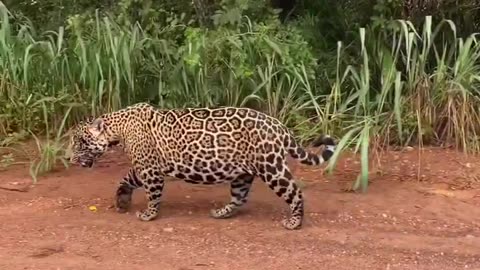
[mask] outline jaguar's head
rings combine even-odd
[[[97,158],[101,156],[107,149],[109,145],[109,142],[105,133],[105,123],[103,119],[99,118],[93,119],[91,118],[86,121],[81,122],[75,127],[71,135],[70,140],[69,153],[67,156],[72,164],[79,164],[83,167],[92,167]]]

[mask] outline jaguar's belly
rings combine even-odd
[[[180,171],[174,171],[171,176],[184,181],[188,183],[195,184],[211,185],[223,183],[232,181],[237,178],[245,172],[239,169],[232,169],[228,171],[218,170],[212,171],[207,168],[184,168]]]

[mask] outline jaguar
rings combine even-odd
[[[292,132],[276,118],[254,109],[240,107],[188,108],[166,109],[154,107],[148,103],[138,103],[113,112],[104,114],[96,118],[91,117],[74,126],[70,141],[70,163],[85,167],[92,167],[110,146],[120,143],[131,164],[127,174],[120,180],[116,190],[114,203],[116,211],[122,213],[127,212],[131,204],[133,190],[143,187],[148,201],[146,210],[136,211],[136,217],[143,221],[150,221],[158,216],[166,177],[172,177],[189,183],[209,185],[223,183],[230,184],[231,201],[220,208],[210,210],[210,216],[218,219],[232,217],[247,201],[249,192],[255,177],[261,179],[274,193],[288,204],[290,209],[290,215],[281,221],[284,228],[291,230],[301,228],[304,216],[304,197],[287,164],[288,155],[306,165],[318,165],[328,161],[332,156],[336,148],[333,138],[327,135],[320,135],[312,144],[315,148],[324,145],[323,151],[319,154],[308,153],[295,139]]]

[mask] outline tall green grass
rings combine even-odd
[[[479,72],[480,46],[477,42],[475,33],[465,39],[456,37],[456,30],[453,22],[446,20],[433,28],[431,17],[426,17],[422,31],[418,32],[410,22],[402,20],[392,21],[383,29],[362,28],[359,33],[360,55],[362,62],[358,65],[345,68],[342,75],[338,73],[333,89],[336,96],[343,96],[343,100],[336,98],[334,107],[333,115],[347,115],[344,123],[345,133],[339,144],[341,150],[349,146],[354,146],[354,150],[360,152],[361,172],[353,187],[365,190],[368,186],[369,160],[371,160],[371,151],[394,144],[400,145],[415,144],[450,144],[465,152],[476,153],[480,150],[478,138],[479,126]],[[340,150],[334,155],[332,166],[336,163]]]
[[[423,29],[416,30],[410,22],[399,20],[360,29],[355,43],[345,45],[339,40],[335,64],[331,66],[331,70],[319,72],[315,57],[309,45],[295,27],[278,23],[260,23],[244,18],[234,27],[220,26],[214,29],[193,28],[173,23],[153,36],[147,33],[137,24],[126,27],[96,13],[88,24],[72,19],[69,24],[55,31],[37,35],[26,25],[11,25],[7,8],[0,6],[0,137],[27,131],[36,134],[40,156],[31,167],[32,177],[50,170],[60,161],[63,130],[87,115],[96,115],[118,109],[138,101],[149,101],[163,107],[208,106],[232,105],[254,107],[278,118],[294,130],[303,143],[322,133],[330,133],[338,138],[339,149],[334,155],[329,167],[330,171],[334,168],[344,150],[351,149],[359,154],[362,166],[357,179],[353,183],[353,189],[367,190],[372,159],[378,151],[390,145],[450,143],[465,151],[478,152],[479,65],[480,47],[474,34],[464,39],[456,37],[455,25],[449,20],[433,27],[431,17],[426,17]],[[320,74],[335,74],[335,77],[321,78]]]

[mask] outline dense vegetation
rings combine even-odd
[[[310,1],[220,0],[216,1],[88,0],[12,0],[0,5],[0,144],[5,145],[32,136],[36,139],[41,156],[32,163],[32,175],[47,171],[62,160],[64,131],[81,118],[118,109],[138,101],[146,101],[165,107],[236,105],[257,108],[279,118],[295,131],[301,141],[306,142],[319,133],[329,133],[338,137],[341,148],[352,147],[361,154],[362,172],[354,186],[366,188],[368,171],[372,151],[389,145],[434,144],[452,144],[463,150],[478,152],[480,147],[477,135],[479,128],[480,47],[474,34],[480,27],[479,1],[401,0],[322,0]]]

